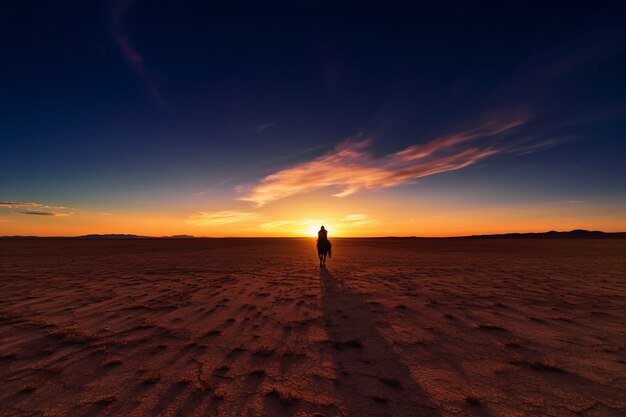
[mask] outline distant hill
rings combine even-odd
[[[151,237],[149,237],[130,234],[89,234],[89,235],[66,237],[61,236],[57,237],[51,237],[29,236],[0,236],[0,239],[7,240],[37,239],[73,239],[86,240],[109,239],[147,239]]]
[[[87,235],[80,236],[74,237],[71,238],[78,239],[145,239],[150,237],[136,235],[132,234],[91,234]]]
[[[563,232],[553,231],[537,233],[515,233],[499,234],[483,235],[461,236],[461,238],[575,238],[614,239],[622,239],[626,238],[626,232],[618,232],[610,233],[599,231],[591,231],[579,229]]]
[[[157,237],[144,236],[131,234],[91,234],[87,235],[68,237],[51,237],[29,236],[0,236],[0,239],[5,240],[13,240],[36,239],[68,239],[91,240],[120,239],[162,239],[190,239],[195,237],[191,235],[177,235]]]

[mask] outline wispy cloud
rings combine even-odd
[[[367,219],[367,215],[361,214],[349,214],[345,216],[344,216],[342,220],[345,221],[360,221],[366,219]]]
[[[67,213],[48,210],[68,210],[68,208],[61,206],[52,206],[40,203],[32,202],[1,201],[0,202],[0,208],[16,208],[24,210],[22,211],[9,211],[9,213],[41,216],[60,217],[64,217],[69,215],[72,213]]]
[[[267,122],[256,127],[256,132],[258,133],[268,129],[270,129],[276,126],[276,123]]]
[[[168,106],[169,104],[162,96],[157,85],[153,79],[149,74],[145,66],[143,57],[132,44],[126,32],[123,22],[124,16],[136,0],[118,0],[113,3],[109,11],[110,23],[110,31],[111,35],[117,44],[124,57],[129,64],[138,75],[142,79],[153,98],[160,104]]]
[[[378,222],[374,219],[369,218],[369,216],[364,214],[348,214],[341,219],[341,222],[347,226],[351,227],[356,226],[364,226],[373,224]]]
[[[6,207],[10,208],[25,207],[47,208],[50,209],[64,209],[67,207],[57,206],[51,206],[39,203],[29,202],[24,202],[4,201],[0,201],[0,207]]]
[[[228,211],[206,212],[206,211],[194,213],[186,220],[191,224],[198,226],[219,226],[228,224],[245,222],[259,217],[259,213],[247,212],[232,211]]]
[[[68,216],[68,214],[64,213],[55,212],[41,211],[21,211],[20,214],[33,215],[41,216],[62,217]]]
[[[308,227],[306,226],[318,226],[324,224],[328,224],[335,219],[329,218],[325,219],[313,219],[291,220],[278,220],[266,222],[259,225],[259,228],[269,230],[288,228],[292,230],[294,226]]]
[[[266,176],[257,184],[250,187],[239,187],[238,191],[247,193],[239,199],[254,202],[259,206],[296,194],[332,187],[339,190],[333,196],[344,197],[363,189],[372,189],[396,186],[415,179],[439,173],[461,169],[495,154],[509,152],[522,152],[530,147],[536,148],[538,143],[528,143],[511,136],[527,121],[523,117],[502,121],[495,120],[485,123],[478,128],[441,137],[425,144],[410,146],[398,152],[377,158],[367,150],[372,141],[360,138],[349,140],[338,145],[334,150],[313,160],[301,163]]]

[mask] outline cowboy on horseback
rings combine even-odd
[[[320,231],[318,231],[317,248],[318,254],[320,261],[320,269],[325,268],[325,262],[327,255],[330,259],[331,255],[331,250],[332,246],[330,242],[327,237],[327,231],[322,224]]]
[[[318,234],[318,241],[321,240],[328,240],[327,237],[327,231],[322,224],[320,231],[319,229]]]

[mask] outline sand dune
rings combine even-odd
[[[326,272],[318,271],[313,239],[196,239],[192,240],[115,240],[93,241],[51,240],[0,241],[0,414],[4,416],[384,416],[621,416],[626,414],[626,325],[624,319],[626,300],[625,242],[621,240],[384,240],[334,239],[334,253]]]

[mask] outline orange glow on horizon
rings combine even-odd
[[[176,207],[154,211],[143,208],[130,211],[90,208],[71,209],[63,207],[54,209],[67,215],[59,216],[23,215],[25,209],[6,208],[0,211],[0,235],[75,236],[90,234],[132,234],[148,236],[190,235],[200,237],[316,237],[321,224],[329,231],[329,238],[403,236],[439,237],[520,232],[543,232],[551,230],[566,231],[576,229],[600,230],[608,232],[625,231],[626,225],[622,210],[612,202],[592,205],[566,202],[503,206],[458,205],[456,201],[433,200],[399,201],[388,198],[380,198],[380,194],[374,193],[338,198],[312,194],[256,208],[244,204],[240,210],[229,209],[228,202],[223,203],[222,210],[208,211],[204,205]]]

